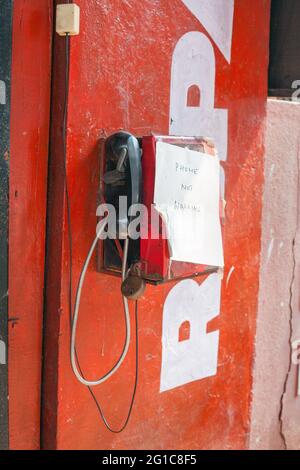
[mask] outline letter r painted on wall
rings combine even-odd
[[[220,295],[215,294],[221,292],[221,279],[219,274],[212,274],[200,285],[194,280],[182,281],[173,288],[167,298],[164,307],[163,318],[162,359],[161,379],[160,392],[166,391],[191,382],[216,375],[217,369],[219,337],[218,331],[207,334],[207,324],[220,313]],[[187,338],[182,340],[180,336],[181,326],[186,323],[189,325],[189,333]]]

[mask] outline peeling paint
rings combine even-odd
[[[226,280],[226,287],[228,287],[231,277],[235,269],[235,267],[233,266],[231,267]]]

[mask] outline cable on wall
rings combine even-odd
[[[73,242],[71,218],[71,211],[70,196],[68,184],[67,163],[67,119],[69,99],[70,54],[70,38],[68,33],[66,34],[65,51],[65,98],[63,120],[63,127],[62,131],[63,137],[64,167],[65,191],[68,230],[69,252],[69,284],[68,293],[70,329],[73,330],[73,334],[71,340],[71,349],[72,365],[76,367],[78,374],[77,378],[82,377],[80,381],[86,385],[93,400],[96,406],[100,416],[106,428],[114,434],[118,434],[124,431],[129,422],[132,412],[136,394],[138,378],[138,302],[135,303],[135,325],[136,347],[136,366],[134,386],[128,414],[124,423],[119,429],[113,429],[108,422],[98,400],[93,391],[89,382],[85,379],[79,362],[75,344],[76,332],[76,323],[75,326],[75,335],[73,325],[73,310],[72,297],[73,275]],[[123,299],[127,331],[127,340],[124,346],[123,351],[119,360],[123,357],[122,362],[125,357],[124,352],[127,353],[129,345],[128,340],[128,328],[129,312],[127,301]],[[85,274],[90,260],[95,247],[95,240],[89,252],[81,274],[81,279],[84,280]],[[126,271],[127,256],[124,249],[122,268],[122,277]],[[116,366],[104,377],[108,376],[105,380],[111,376],[119,367],[118,362]],[[82,287],[82,283],[78,298],[78,288],[77,291],[77,318]],[[127,246],[127,252],[129,240]]]

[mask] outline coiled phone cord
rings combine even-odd
[[[127,297],[122,296],[125,315],[126,333],[126,337],[124,347],[120,357],[112,369],[103,376],[97,380],[91,381],[84,378],[77,365],[76,350],[76,338],[78,318],[82,291],[86,274],[91,258],[96,247],[100,236],[104,231],[107,225],[108,217],[107,217],[101,221],[98,227],[97,235],[90,249],[82,270],[79,281],[76,296],[72,325],[71,344],[71,362],[73,371],[79,381],[83,384],[91,387],[99,385],[108,380],[119,368],[123,362],[127,354],[129,348],[131,335],[130,326],[130,317]],[[122,281],[124,281],[126,277],[126,272],[128,253],[129,239],[127,238],[124,243],[124,250],[122,264]]]

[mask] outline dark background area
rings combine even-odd
[[[271,21],[270,52],[269,83],[269,96],[290,97],[296,89],[292,88],[293,81],[300,80],[300,0],[272,0]]]
[[[11,64],[12,32],[12,0],[0,0],[0,79],[5,83],[6,91],[6,97],[5,104],[0,104],[0,340],[5,343],[7,352],[8,322],[8,208],[9,198],[8,194],[9,186],[9,156],[10,134],[10,98]],[[6,364],[0,364],[0,449],[8,449],[8,385],[7,380],[8,372],[6,359]]]

